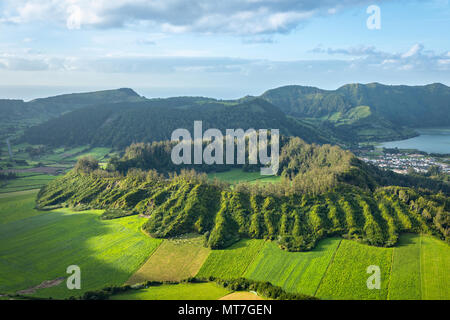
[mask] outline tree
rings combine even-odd
[[[75,164],[75,169],[78,173],[79,172],[89,173],[98,169],[99,169],[99,164],[97,160],[93,157],[92,156],[89,156],[78,159],[76,166]]]

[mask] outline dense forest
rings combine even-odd
[[[292,251],[308,250],[314,247],[319,239],[332,235],[338,235],[377,246],[391,246],[396,244],[400,232],[421,232],[435,235],[449,241],[450,207],[450,194],[419,189],[414,181],[406,181],[416,187],[385,186],[403,182],[395,176],[384,175],[380,170],[363,164],[350,153],[337,147],[309,145],[298,138],[290,138],[283,145],[280,162],[280,172],[283,178],[279,184],[250,185],[243,183],[232,186],[222,182],[209,180],[206,175],[183,170],[179,173],[161,174],[154,170],[145,171],[131,168],[122,172],[112,170],[101,170],[94,159],[81,159],[76,168],[64,176],[51,182],[40,191],[37,201],[37,208],[48,209],[64,206],[80,209],[92,208],[120,210],[149,217],[143,228],[151,236],[165,238],[193,232],[204,234],[206,245],[214,249],[227,247],[242,238],[270,239],[277,241],[280,247]],[[437,187],[434,180],[428,179],[431,187]]]
[[[290,181],[286,186],[298,193],[319,193],[326,190],[340,182],[351,184],[366,189],[374,190],[378,186],[385,186],[394,185],[408,187],[424,188],[437,192],[441,191],[450,195],[450,184],[442,179],[432,179],[424,175],[402,175],[389,170],[381,170],[356,158],[352,153],[336,146],[309,144],[297,137],[280,136],[280,142],[279,175]],[[246,147],[245,164],[225,165],[214,164],[210,165],[203,164],[199,165],[175,165],[171,160],[172,149],[176,143],[167,141],[148,143],[138,143],[127,147],[124,154],[121,158],[113,157],[109,160],[107,167],[109,171],[117,171],[125,175],[130,169],[155,170],[162,174],[167,175],[172,172],[180,173],[181,170],[192,170],[205,173],[227,171],[233,168],[240,168],[246,171],[259,171],[261,165],[250,165],[248,159],[248,147]],[[225,149],[223,156],[225,159],[226,153]],[[237,163],[235,153],[235,163]]]
[[[341,87],[336,90],[324,90],[312,87],[294,86],[286,86],[267,91],[261,97],[277,106],[288,115],[302,119],[307,119],[316,125],[333,131],[336,137],[346,141],[385,141],[395,139],[402,139],[414,136],[414,131],[410,128],[447,126],[450,122],[450,88],[442,84],[434,84],[423,86],[389,86],[376,83],[366,84],[349,84]]]
[[[146,99],[137,95],[132,89],[124,89],[100,91],[96,92],[69,94],[52,97],[36,99],[31,101],[0,99],[0,113],[2,116],[0,119],[0,137],[2,141],[6,137],[17,136],[23,130],[27,128],[44,122],[52,118],[55,118],[65,113],[81,108],[95,105],[103,103],[132,102],[140,101]]]
[[[124,148],[132,143],[168,140],[172,131],[177,128],[191,129],[194,120],[203,120],[205,128],[231,129],[270,128],[280,129],[283,134],[300,137],[308,142],[350,145],[365,141],[385,141],[412,137],[416,135],[414,128],[428,126],[444,126],[450,123],[449,87],[441,84],[435,84],[424,86],[387,86],[374,83],[368,85],[350,84],[333,91],[301,86],[288,86],[270,90],[259,97],[247,97],[235,100],[219,100],[201,97],[182,97],[163,99],[147,99],[139,96],[130,89],[123,89],[86,94],[68,95],[36,100],[28,103],[21,101],[0,101],[0,110],[4,110],[14,118],[25,115],[30,119],[25,127],[30,127],[19,141],[54,146],[86,145]]]
[[[424,86],[392,86],[373,83],[367,85],[361,84],[347,84],[335,90],[324,90],[312,87],[294,86],[287,86],[269,90],[261,96],[283,110],[287,114],[301,118],[325,118],[335,122],[344,118],[353,119],[369,115],[369,110],[360,106],[369,106],[372,113],[391,122],[397,126],[420,127],[447,126],[450,122],[450,88],[442,84],[437,83]]]
[[[108,104],[80,109],[29,129],[25,133],[23,140],[33,144],[42,144],[56,146],[93,145],[123,148],[135,142],[149,142],[166,140],[170,139],[173,131],[179,128],[187,129],[193,134],[194,121],[203,120],[203,131],[214,127],[225,133],[225,129],[279,129],[282,134],[304,137],[307,142],[325,143],[334,139],[321,133],[311,125],[289,118],[278,108],[263,99],[253,99],[239,103],[221,102],[203,98],[171,98],[169,99],[156,99],[135,103],[126,103]]]

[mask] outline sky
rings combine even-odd
[[[342,0],[338,1],[324,0],[189,0],[0,0],[0,98],[30,99],[65,93],[130,87],[146,97],[191,96],[205,96],[228,99],[261,94],[268,89],[291,84],[313,86],[331,90],[348,83],[371,83],[418,85],[439,82],[450,86],[450,8],[448,0]]]

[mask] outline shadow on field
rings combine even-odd
[[[413,239],[417,237],[419,237],[421,236],[417,234],[407,233],[403,233],[399,235],[399,239],[397,244],[394,246],[398,247],[402,247],[411,245],[415,245],[416,243]]]
[[[145,236],[141,234],[132,220],[112,221],[103,222],[99,218],[99,214],[91,212],[80,212],[72,213],[61,211],[46,212],[36,215],[32,207],[21,208],[21,210],[30,210],[30,215],[14,221],[0,225],[0,254],[2,258],[0,264],[0,293],[14,294],[18,291],[34,287],[45,281],[71,276],[65,272],[70,265],[78,265],[81,270],[81,290],[68,290],[65,281],[54,287],[40,289],[30,296],[46,298],[50,297],[59,299],[82,295],[86,291],[97,290],[110,285],[122,285],[148,257],[156,245],[150,242],[145,242]],[[0,211],[2,215],[14,214],[14,210],[4,211],[0,203]]]

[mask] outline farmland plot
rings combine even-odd
[[[204,264],[196,277],[203,278],[207,278],[211,276],[224,279],[235,279],[243,276],[247,269],[264,245],[264,240],[250,240],[246,239],[238,242],[226,249],[220,250],[212,250]]]
[[[245,277],[253,280],[264,281],[268,281],[275,285],[282,287],[288,292],[299,293],[310,295],[314,295],[323,276],[341,240],[336,238],[328,238],[320,242],[314,250],[306,252],[289,252],[279,249],[275,243],[271,242],[267,242],[255,260],[247,271]]]

